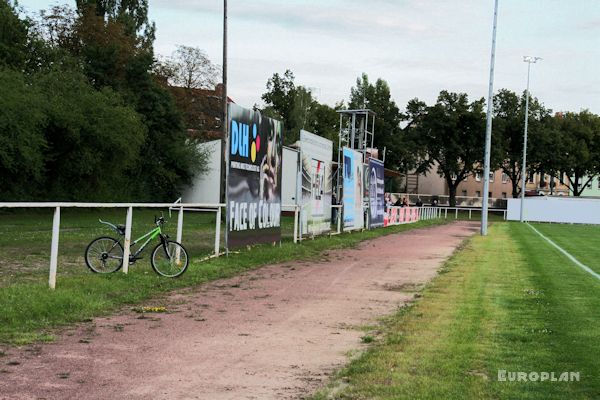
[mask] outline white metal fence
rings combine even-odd
[[[161,208],[178,212],[176,241],[181,243],[183,234],[184,212],[212,212],[216,213],[215,224],[214,252],[210,257],[218,257],[220,253],[220,243],[222,210],[226,205],[222,203],[209,204],[205,203],[182,203],[179,198],[175,203],[95,203],[73,202],[0,202],[0,208],[50,208],[54,208],[51,243],[49,274],[49,286],[52,290],[56,287],[61,217],[61,209],[70,208],[109,208],[126,209],[126,214],[123,259],[123,272],[127,275],[129,263],[125,261],[129,261],[134,208]],[[400,223],[408,223],[437,218],[441,218],[442,208],[436,207],[410,207],[415,213],[415,218]],[[301,208],[297,205],[282,205],[282,211],[294,212],[293,242],[296,243],[302,240],[300,221]],[[343,205],[331,205],[336,211],[337,217],[335,223],[337,230],[329,233],[330,236],[342,233],[342,227]]]
[[[50,257],[49,282],[49,287],[54,289],[56,285],[56,279],[60,231],[61,209],[66,208],[123,208],[127,209],[125,228],[125,232],[123,261],[123,272],[128,274],[128,263],[124,260],[129,260],[131,239],[131,230],[133,219],[133,208],[164,208],[178,211],[177,242],[181,241],[183,226],[183,212],[186,210],[201,210],[216,213],[215,232],[215,256],[219,256],[220,240],[220,232],[221,210],[226,204],[182,203],[91,203],[68,202],[0,202],[0,208],[54,208]]]

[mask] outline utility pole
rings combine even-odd
[[[228,160],[229,160],[228,153],[229,140],[228,133],[228,116],[227,73],[227,0],[224,0],[223,23],[223,54],[222,77],[222,97],[223,117],[222,126],[223,130],[222,145],[222,158],[223,160],[221,164],[222,169],[221,178],[222,185],[221,186],[221,201],[226,204],[226,209],[227,211]],[[226,218],[225,247],[227,253],[228,251],[228,214],[226,211]]]
[[[493,92],[494,72],[495,58],[496,36],[497,24],[498,0],[495,0],[492,41],[490,68],[489,85],[487,108],[486,134],[485,139],[484,166],[484,179],[482,211],[480,232],[482,236],[487,235],[488,211],[489,187],[490,160],[491,144],[492,123],[493,105]]]
[[[524,131],[523,157],[522,170],[521,172],[522,176],[522,187],[521,191],[520,214],[520,222],[524,222],[524,211],[526,184],[527,177],[526,162],[527,149],[528,133],[528,123],[529,101],[530,71],[532,63],[535,63],[542,58],[529,56],[523,56],[523,61],[529,64],[528,65],[527,79],[526,98],[525,114]]]

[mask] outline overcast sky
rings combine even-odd
[[[255,103],[262,104],[260,97],[270,76],[290,68],[296,76],[296,83],[312,88],[318,99],[331,105],[340,100],[347,100],[351,87],[362,72],[366,72],[373,81],[380,77],[389,83],[394,100],[403,110],[408,100],[416,97],[429,103],[434,102],[440,90],[467,92],[472,99],[487,96],[494,0],[284,0],[229,0],[229,95],[240,105],[250,107]],[[600,115],[600,0],[500,0],[498,23],[495,89],[506,88],[519,92],[526,88],[527,64],[522,61],[522,55],[536,55],[544,60],[532,66],[531,92],[553,111],[578,111],[584,107]],[[157,25],[156,53],[167,56],[180,44],[202,48],[215,63],[222,63],[222,0],[150,0],[150,17]],[[57,2],[44,0],[20,0],[20,4],[31,13]],[[74,4],[73,0],[59,3]]]

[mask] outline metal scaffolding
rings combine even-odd
[[[336,110],[340,114],[338,149],[338,166],[336,174],[336,196],[339,202],[341,199],[342,182],[343,182],[340,165],[343,159],[343,147],[348,147],[363,154],[363,161],[366,160],[366,155],[369,150],[373,148],[374,142],[374,126],[376,113],[369,109],[358,109],[356,110]]]

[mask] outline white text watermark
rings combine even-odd
[[[532,372],[514,371],[498,370],[498,381],[501,382],[570,382],[580,382],[580,372],[542,372],[530,371]]]

